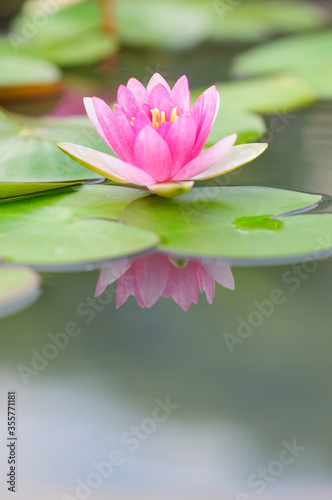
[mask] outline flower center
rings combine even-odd
[[[166,121],[165,111],[161,111],[157,108],[155,108],[150,110],[152,115],[152,123],[155,128],[157,128],[161,123],[165,123]],[[175,106],[172,110],[170,122],[171,123],[175,122],[178,118],[177,109]]]

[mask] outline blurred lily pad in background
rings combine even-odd
[[[41,280],[37,272],[30,268],[8,265],[0,265],[0,318],[13,314],[29,306],[38,298],[41,284]]]
[[[225,137],[233,133],[237,133],[237,139],[236,144],[240,144],[248,142],[252,142],[263,136],[266,130],[266,126],[263,118],[256,114],[232,108],[222,105],[222,106],[216,118],[206,143],[206,148],[211,146],[220,140],[220,138]]]
[[[191,48],[210,38],[211,21],[209,8],[206,8],[206,2],[188,2],[188,0],[167,0],[167,2],[160,0],[119,0],[116,2],[117,8],[117,18],[120,40],[125,45],[137,48],[149,49],[182,50]]]
[[[8,52],[6,47],[0,42],[0,62],[1,66],[0,81],[0,102],[15,101],[30,98],[41,98],[59,94],[62,90],[63,86],[62,81],[62,74],[58,67],[46,60],[26,55],[18,55],[14,56]]]
[[[25,5],[21,13],[14,19],[8,36],[3,38],[2,43],[4,47],[6,39],[8,53],[17,54],[27,54],[44,58],[61,66],[80,66],[97,62],[115,53],[118,49],[116,35],[105,32],[102,28],[102,17],[98,2],[94,0],[86,0],[73,3],[69,1],[67,6],[63,2],[56,5],[49,3],[44,5],[30,0]]]
[[[325,24],[325,17],[324,12],[321,8],[309,3],[289,0],[274,0],[270,1],[262,0],[258,0],[238,2],[226,2],[217,0],[211,3],[215,10],[213,29],[213,39],[220,41],[245,42],[254,42],[261,41],[275,34],[282,34],[314,29]]]
[[[276,75],[252,79],[234,81],[216,84],[220,95],[221,106],[214,126],[211,132],[213,139],[217,133],[222,137],[225,130],[229,134],[231,130],[239,133],[240,142],[245,142],[261,135],[264,131],[262,125],[261,118],[257,115],[253,115],[252,113],[266,114],[281,113],[301,108],[312,104],[315,100],[315,93],[309,84],[298,76],[285,74],[287,75]],[[194,102],[205,89],[195,89],[192,93],[192,98]],[[248,112],[252,112],[250,116]],[[247,113],[244,117],[243,113]]]
[[[277,75],[275,76],[246,80],[227,82],[223,84],[217,84],[221,100],[221,105],[225,104],[236,109],[255,112],[263,114],[274,113],[277,111],[284,112],[304,107],[311,104],[315,101],[315,95],[311,87],[304,81],[298,77],[290,75]]]
[[[332,99],[332,30],[327,30],[322,32],[280,39],[251,49],[236,58],[233,69],[235,74],[242,76],[252,76],[284,72],[289,74],[298,75],[302,80],[310,85],[318,99]]]

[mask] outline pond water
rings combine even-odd
[[[171,298],[162,298],[150,309],[141,309],[133,297],[116,310],[114,289],[103,299],[93,299],[99,272],[45,274],[43,293],[36,303],[24,311],[1,321],[1,399],[9,389],[18,393],[18,500],[79,498],[160,499],[291,499],[332,498],[332,434],[331,430],[332,390],[331,282],[332,259],[313,263],[272,267],[232,268],[236,287],[232,291],[217,285],[213,305],[209,305],[204,296],[185,313]],[[332,193],[332,104],[323,103],[298,112],[267,117],[270,144],[265,154],[235,176],[228,176],[224,182],[234,185],[257,185],[283,187],[328,195]],[[82,93],[112,96],[118,85],[134,75],[143,81],[157,70],[173,81],[186,72],[193,87],[210,85],[214,81],[226,78],[230,59],[238,49],[208,50],[202,48],[185,57],[124,51],[116,59],[91,70],[68,74],[68,81]],[[39,356],[55,338],[59,344],[47,357]],[[5,454],[1,453],[0,470],[5,470]],[[5,417],[1,415],[1,428],[5,429]]]

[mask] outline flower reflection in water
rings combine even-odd
[[[197,304],[200,293],[205,292],[207,300],[212,305],[215,293],[215,281],[227,289],[234,290],[234,280],[230,267],[226,264],[216,260],[209,260],[201,259],[185,261],[176,260],[164,254],[156,253],[148,256],[131,259],[125,259],[113,263],[101,269],[95,293],[96,297],[103,293],[106,288],[117,280],[116,299],[116,308],[120,307],[132,294],[141,308],[149,308],[155,304],[160,297],[171,297],[183,310],[187,311],[192,303]]]

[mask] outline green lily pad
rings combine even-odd
[[[80,188],[73,188],[65,193],[46,195],[0,205],[0,254],[5,261],[26,264],[42,270],[83,269],[98,267],[103,263],[111,259],[122,258],[129,255],[135,255],[150,249],[158,243],[158,236],[145,230],[129,227],[119,222],[122,211],[127,203],[146,195],[145,191],[112,186],[91,185]]]
[[[332,30],[328,30],[323,32],[300,36],[281,39],[250,50],[241,55],[236,59],[234,67],[234,73],[241,75],[260,75],[270,73],[275,73],[286,72],[290,74],[297,75],[312,88],[317,98],[322,99],[332,99]]]
[[[242,122],[240,114],[236,115],[236,110],[240,111],[261,113],[264,114],[281,113],[307,106],[316,100],[312,87],[299,77],[292,75],[274,75],[268,77],[219,83],[216,84],[218,90],[220,95],[221,104],[217,119],[219,123],[221,122],[224,108],[227,116],[231,117],[234,109],[233,126],[233,132],[239,130],[241,134],[243,124],[248,123],[248,132],[249,130],[249,118]],[[194,102],[205,89],[195,89],[192,93],[192,99]],[[253,132],[259,128],[262,130],[262,124],[257,121],[254,129],[253,117],[251,117]]]
[[[309,105],[315,100],[315,96],[311,88],[306,82],[295,76],[283,75],[267,77],[257,79],[228,82],[217,86],[220,96],[222,108],[224,102],[228,106],[243,110],[266,114],[278,112],[285,112],[303,107]]]
[[[120,39],[125,45],[137,48],[151,49],[184,50],[196,45],[209,38],[211,26],[211,20],[209,11],[202,5],[195,3],[189,3],[184,0],[169,0],[166,2],[162,0],[119,0],[116,3],[119,34]]]
[[[252,142],[263,136],[266,130],[266,126],[263,118],[256,114],[235,109],[229,108],[226,106],[222,105],[207,140],[206,145],[208,147],[212,146],[222,138],[237,132],[237,139],[236,144],[242,144],[248,142]]]
[[[283,228],[283,222],[279,219],[274,218],[270,215],[259,215],[261,216],[247,217],[241,217],[236,219],[233,223],[238,229],[249,230],[255,229],[276,230]]]
[[[52,190],[65,188],[73,186],[78,184],[78,182],[56,183],[58,182],[50,183],[27,183],[23,182],[21,183],[0,183],[0,200],[7,200],[11,199],[25,196],[34,195],[48,191]]]
[[[168,200],[152,196],[134,202],[128,205],[124,213],[125,222],[135,227],[145,229],[158,234],[161,238],[159,249],[180,258],[195,257],[217,258],[238,265],[276,264],[301,260],[304,256],[315,257],[329,251],[332,255],[332,214],[320,214],[284,215],[289,212],[297,211],[314,206],[320,202],[321,196],[308,194],[273,188],[236,186],[238,187],[217,187],[195,188],[179,198]],[[280,222],[269,222],[272,217],[265,214],[273,214],[274,219]]]
[[[328,101],[332,100],[332,62],[330,66],[305,67],[296,69],[295,73],[308,83],[314,91],[317,99],[321,101]]]
[[[51,95],[58,93],[61,89],[62,85],[62,76],[61,72],[55,65],[48,61],[38,58],[23,55],[3,54],[0,45],[0,62],[1,66],[0,81],[0,100],[18,99],[22,97],[26,98],[30,96]]]
[[[278,0],[273,0],[268,2],[265,0],[247,0],[244,2],[237,2],[237,4],[230,2],[214,1],[213,6],[215,12],[213,26],[213,39],[222,41],[251,42],[264,40],[268,37],[277,33],[288,33],[316,28],[324,24],[325,20],[324,11],[309,3],[286,0],[282,1]]]
[[[32,269],[24,267],[2,265],[0,268],[0,318],[13,314],[29,306],[38,298],[41,281],[39,275]]]
[[[234,71],[240,75],[258,75],[275,72],[293,71],[299,68],[306,68],[320,66],[331,66],[332,40],[332,30],[320,32],[297,36],[288,37],[261,45],[239,55],[235,60]]]
[[[89,64],[102,60],[118,50],[118,45],[115,36],[104,32],[102,28],[102,17],[98,2],[94,0],[87,0],[64,6],[51,6],[41,9],[40,4],[29,1],[24,10],[14,21],[12,25],[12,30],[7,36],[13,52],[19,50],[22,54],[27,53],[45,58],[61,66],[77,66]],[[42,17],[44,21],[38,22]]]
[[[101,178],[96,174],[78,164],[67,157],[57,148],[56,143],[64,140],[84,145],[112,154],[111,150],[98,135],[88,118],[84,117],[52,118],[33,118],[14,115],[0,109],[0,183],[43,183],[76,181]]]

